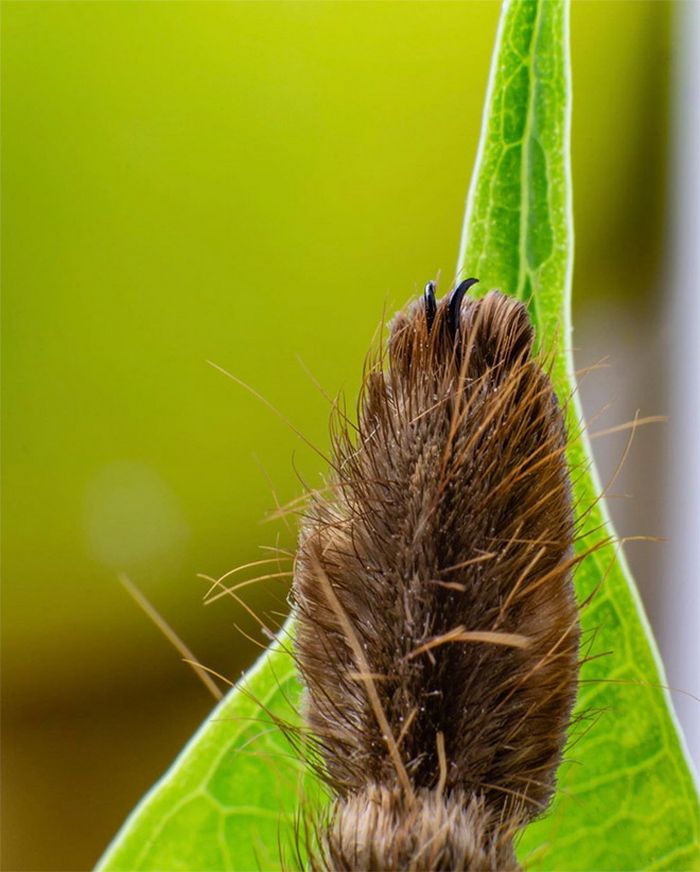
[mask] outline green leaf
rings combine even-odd
[[[312,794],[315,786],[303,762],[274,722],[275,717],[291,725],[297,724],[300,687],[294,666],[285,644],[289,638],[289,621],[267,651],[219,704],[161,780],[150,791],[132,813],[96,868],[105,872],[192,870],[228,870],[279,869],[281,848],[290,858],[295,832],[295,816],[300,796]]]
[[[519,847],[519,856],[529,869],[583,870],[700,869],[700,816],[697,793],[679,729],[664,684],[663,669],[626,561],[618,547],[610,545],[585,558],[574,578],[581,603],[594,592],[591,604],[582,611],[584,639],[591,642],[590,656],[606,655],[583,664],[577,714],[595,716],[574,729],[567,757],[559,772],[559,791],[552,811],[526,831]],[[568,28],[568,3],[563,0],[515,0],[504,4],[497,38],[477,161],[468,198],[457,275],[480,278],[480,294],[495,286],[527,302],[542,347],[556,349],[555,382],[559,397],[568,401],[569,431],[576,434],[582,421],[571,351],[570,299],[573,252],[570,157],[571,94]],[[574,494],[584,534],[576,546],[581,553],[612,532],[585,436],[572,441],[569,457],[575,480]]]
[[[581,601],[601,585],[581,619],[594,653],[611,652],[584,665],[578,711],[597,718],[577,728],[559,776],[560,787],[552,811],[525,831],[518,854],[530,870],[700,869],[700,819],[697,794],[666,691],[661,665],[624,557],[611,545],[585,558],[575,580]],[[469,193],[458,273],[479,276],[481,293],[496,286],[527,301],[543,347],[556,343],[555,380],[560,397],[567,398],[571,432],[576,432],[580,415],[570,352],[570,290],[573,253],[569,143],[571,101],[568,49],[568,6],[565,0],[514,0],[504,3],[494,55],[478,158]],[[217,708],[163,778],[134,811],[97,867],[101,870],[217,870],[280,869],[280,849],[291,846],[301,797],[316,797],[319,786],[269,715],[296,725],[300,689],[292,661],[281,640],[290,631],[289,624],[271,648]],[[586,533],[577,546],[583,551],[610,529],[585,436],[571,444],[570,459],[576,474],[575,497]]]

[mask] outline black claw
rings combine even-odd
[[[424,290],[424,296],[425,314],[428,334],[430,334],[432,326],[437,310],[437,306],[435,294],[435,283],[432,281],[428,281]]]
[[[475,278],[469,278],[461,282],[451,293],[448,302],[448,326],[453,340],[458,336],[460,319],[461,303],[467,291],[479,281]]]

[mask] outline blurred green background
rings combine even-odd
[[[206,692],[120,587],[115,574],[124,569],[207,665],[234,679],[257,652],[233,624],[260,638],[253,620],[231,599],[203,608],[201,573],[215,574],[270,555],[260,545],[294,548],[294,523],[261,523],[274,508],[316,483],[324,463],[268,408],[205,362],[210,359],[253,386],[322,449],[326,448],[328,405],[313,379],[331,394],[344,387],[352,404],[366,351],[384,307],[393,312],[441,270],[443,292],[452,278],[499,8],[496,2],[431,3],[4,2],[2,7],[3,249],[3,869],[80,870],[91,867],[133,804],[170,761],[212,705]],[[663,304],[655,279],[662,245],[670,5],[662,2],[574,2],[572,19],[575,107],[573,143],[576,234],[575,323],[603,326],[599,306],[613,299],[641,325]],[[242,591],[251,607],[268,615],[285,611],[287,581],[274,579]],[[628,411],[613,408],[612,424],[628,419]],[[644,414],[663,413],[645,398]]]

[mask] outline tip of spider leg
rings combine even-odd
[[[425,314],[428,333],[430,333],[437,309],[437,306],[435,294],[435,283],[432,281],[428,281],[425,287],[423,296],[425,309]]]
[[[463,281],[451,292],[448,303],[448,325],[453,340],[458,334],[461,304],[463,299],[468,290],[480,280],[473,278],[468,278]]]

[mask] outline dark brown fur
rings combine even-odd
[[[573,523],[562,414],[549,378],[531,354],[533,331],[523,305],[493,291],[480,301],[416,303],[393,320],[387,358],[371,364],[364,381],[356,432],[341,420],[335,437],[330,498],[316,497],[306,516],[295,572],[294,597],[298,615],[297,656],[306,685],[306,719],[318,739],[335,803],[315,864],[331,869],[500,870],[517,868],[512,841],[518,830],[546,808],[551,798],[577,684],[578,618],[571,583]]]

